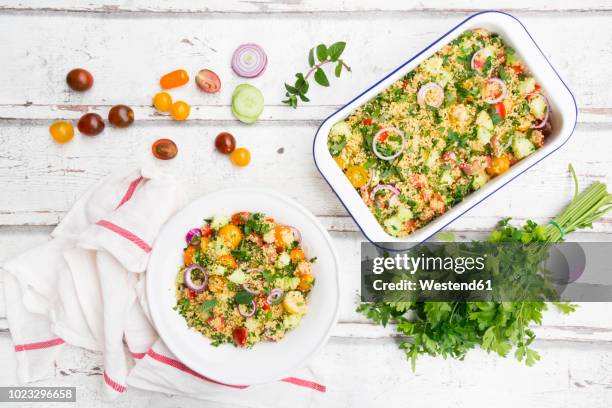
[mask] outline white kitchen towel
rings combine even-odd
[[[247,406],[314,406],[326,390],[310,369],[272,384],[236,387],[217,383],[190,369],[173,356],[157,336],[148,316],[144,289],[145,271],[152,245],[160,229],[167,219],[184,204],[184,196],[175,179],[151,170],[137,169],[114,174],[97,183],[80,198],[44,244],[36,246],[5,263],[4,283],[7,317],[18,362],[18,377],[22,384],[53,376],[54,363],[65,343],[103,352],[104,364],[102,393],[105,399],[113,399],[127,390],[127,384],[143,389],[190,396],[223,404]]]

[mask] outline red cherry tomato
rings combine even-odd
[[[495,109],[495,112],[503,119],[507,118],[506,117],[506,112],[505,105],[502,103],[504,102],[499,102],[494,105]]]
[[[210,224],[205,224],[201,229],[202,237],[208,237],[212,236],[213,232],[213,230]]]
[[[212,71],[207,69],[204,69],[199,71],[196,77],[196,83],[199,89],[207,93],[214,93],[218,92],[221,86],[221,82],[217,74]]]
[[[190,299],[194,299],[196,296],[197,295],[196,292],[190,289],[188,289],[187,296]]]
[[[366,125],[371,125],[372,123],[372,119],[369,117],[363,119],[363,124]]]
[[[233,330],[233,337],[234,341],[237,346],[242,347],[246,345],[246,342],[248,334],[247,329],[243,327],[238,327]]]
[[[250,212],[240,212],[233,215],[231,220],[232,224],[237,225],[242,225],[246,223],[250,215]]]
[[[380,142],[385,142],[387,139],[389,135],[387,131],[383,132],[379,135],[377,140]]]

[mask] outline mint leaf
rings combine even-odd
[[[336,77],[340,77],[341,72],[342,68],[342,61],[338,61],[338,62],[335,68],[335,75]]]
[[[328,56],[328,51],[327,47],[323,44],[319,44],[316,48],[316,52],[318,60],[321,62],[323,62],[327,60]]]
[[[236,294],[235,298],[235,302],[238,304],[245,304],[243,305],[251,304],[254,298],[252,294],[246,291],[241,291]]]
[[[311,48],[309,52],[308,59],[308,63],[310,67],[313,67],[315,64],[314,52],[314,48]]]
[[[215,299],[210,299],[203,302],[200,307],[202,312],[206,313],[211,311],[216,305],[217,304],[217,300]]]
[[[336,42],[329,47],[328,52],[329,56],[332,61],[337,61],[340,57],[345,48],[346,44],[345,42]]]
[[[325,73],[322,68],[318,68],[315,72],[314,77],[316,82],[320,85],[326,87],[328,87],[330,84],[326,74]]]

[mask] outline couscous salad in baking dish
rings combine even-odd
[[[330,153],[384,230],[393,237],[406,237],[444,213],[472,192],[486,184],[490,178],[503,174],[514,164],[542,147],[551,131],[549,103],[540,86],[515,53],[499,36],[484,29],[473,29],[465,32],[330,129],[327,146]]]
[[[232,343],[240,347],[250,347],[261,341],[278,341],[299,324],[308,307],[307,299],[315,281],[312,271],[313,258],[307,259],[305,251],[301,246],[301,234],[296,228],[276,223],[273,219],[261,213],[239,212],[230,217],[218,216],[205,221],[203,226],[188,231],[186,237],[187,244],[183,254],[183,265],[176,278],[176,309],[185,319],[189,327],[212,339],[214,345]]]

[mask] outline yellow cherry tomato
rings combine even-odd
[[[343,170],[345,169],[346,165],[346,163],[344,159],[343,159],[339,156],[338,156],[334,158],[334,159],[338,166]]]
[[[210,242],[208,237],[203,237],[205,236],[201,237],[200,246],[201,252],[204,253],[208,247],[209,243]]]
[[[298,289],[299,289],[304,292],[306,292],[310,290],[311,289],[314,282],[314,277],[311,275],[304,275],[300,278],[300,282],[298,285]]]
[[[304,297],[302,293],[298,291],[289,291],[285,296],[283,301],[283,305],[286,311],[291,314],[304,314],[307,308],[306,303]]]
[[[347,169],[346,175],[351,183],[355,188],[359,188],[365,186],[368,182],[369,176],[367,170],[361,166],[352,166]]]
[[[171,95],[166,92],[160,92],[156,94],[155,95],[153,99],[153,104],[156,109],[157,110],[163,112],[168,112],[173,104]]]
[[[295,248],[290,251],[290,258],[293,263],[296,263],[300,261],[303,261],[305,258],[304,252],[300,249],[299,248]]]
[[[223,240],[227,247],[233,250],[238,247],[243,238],[243,234],[239,227],[232,224],[227,224],[220,229],[218,233],[219,237]]]
[[[183,101],[177,101],[171,105],[170,112],[173,118],[178,121],[183,121],[189,116],[190,112],[190,105]]]
[[[52,137],[56,142],[61,144],[69,142],[73,138],[74,134],[74,129],[71,123],[64,121],[56,121],[50,126],[49,130]]]
[[[227,255],[223,255],[221,256],[217,259],[218,263],[226,267],[234,269],[238,266],[236,261],[234,257],[232,255],[228,254]]]
[[[280,249],[284,249],[295,240],[294,234],[291,229],[285,226],[277,225],[274,231],[275,242],[275,246]]]
[[[251,159],[249,150],[243,147],[239,147],[241,148],[237,148],[230,154],[230,159],[234,165],[242,167],[246,166],[250,163],[250,159]]]
[[[509,160],[507,156],[503,155],[503,156],[493,158],[490,166],[486,168],[487,173],[492,176],[498,176],[504,173],[509,169],[510,165]]]

